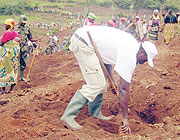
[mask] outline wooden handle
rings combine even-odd
[[[109,73],[106,68],[102,60],[100,55],[94,42],[92,39],[91,35],[89,31],[87,31],[88,36],[92,45],[99,60],[101,66],[103,70],[104,71],[107,78],[110,83],[110,84],[113,90],[114,89],[116,92],[116,96],[119,97],[119,92],[118,92],[114,82],[110,76]]]
[[[36,47],[36,51],[35,49],[33,57],[30,68],[27,75],[27,80],[29,80],[30,75],[32,68],[35,58],[35,57],[37,53],[38,49]]]

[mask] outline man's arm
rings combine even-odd
[[[31,31],[29,26],[26,28],[28,28],[28,32],[27,36],[30,41],[33,42],[37,42],[39,40],[37,38],[33,38],[32,35]]]
[[[125,31],[129,29],[130,27],[134,25],[134,23],[131,23],[131,24],[127,26],[124,30]]]
[[[104,64],[110,76],[114,82],[115,84],[115,80],[114,77],[112,73],[112,65],[108,64]]]
[[[131,133],[130,126],[129,128],[128,115],[128,111],[129,95],[130,97],[129,92],[129,85],[131,85],[127,82],[121,77],[120,78],[120,84],[118,89],[119,93],[119,103],[121,107],[122,111],[123,118],[123,122],[122,131],[126,133],[126,132]],[[108,64],[105,64],[105,66],[110,76],[115,83],[114,75],[113,77],[112,70],[112,65]]]
[[[127,132],[131,133],[131,131],[129,126],[128,117],[128,110],[129,96],[130,96],[129,93],[129,83],[125,81],[121,76],[120,79],[120,83],[118,91],[119,89],[119,103],[121,107],[122,111],[123,119],[123,123],[122,130],[123,132]]]

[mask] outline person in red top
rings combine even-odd
[[[15,23],[14,20],[10,19],[7,19],[5,22],[5,28],[6,30],[3,35],[0,41],[0,46],[2,46],[9,41],[12,40],[16,38],[17,39],[16,37],[19,37],[19,34],[15,31],[14,30]]]
[[[99,24],[95,23],[96,18],[95,14],[91,13],[89,13],[87,18],[85,19],[83,27],[84,26],[97,26]]]
[[[116,18],[112,18],[113,23],[113,27],[116,28],[117,28],[117,19]]]
[[[117,28],[117,26],[116,19],[114,18],[112,18],[112,20],[107,21],[107,25],[108,27],[112,27]]]
[[[4,94],[5,92],[5,87],[7,86],[11,86],[9,91],[7,92],[10,93],[11,93],[13,89],[13,88],[16,84],[17,79],[17,66],[18,61],[17,60],[17,56],[19,51],[18,50],[18,46],[16,42],[19,42],[20,40],[19,35],[15,30],[14,32],[15,22],[13,19],[8,19],[6,20],[5,21],[5,28],[6,30],[2,36],[0,40],[1,52],[1,53],[0,57],[2,61],[1,63],[2,63],[0,67],[0,87],[2,87],[1,94]],[[14,42],[10,42],[13,40],[14,40]]]

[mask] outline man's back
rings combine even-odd
[[[131,77],[134,70],[136,66],[136,55],[140,47],[140,45],[132,35],[123,31],[120,30],[112,27],[100,26],[87,26],[89,27],[84,27],[77,30],[75,33],[76,34],[85,40],[89,47],[93,48],[92,47],[89,38],[87,34],[87,31],[89,31],[95,44],[96,44],[98,50],[103,62],[106,64],[114,64],[115,66],[114,70],[115,69],[119,74],[120,75],[129,82],[130,82]]]

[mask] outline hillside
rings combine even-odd
[[[121,118],[117,99],[109,90],[104,96],[102,111],[104,115],[115,115],[114,119],[110,121],[102,121],[98,119],[89,117],[87,106],[81,111],[77,119],[78,122],[86,128],[79,131],[73,131],[66,128],[60,120],[60,118],[73,95],[81,87],[84,82],[84,80],[76,60],[72,52],[63,51],[54,53],[48,56],[42,51],[36,58],[32,70],[31,77],[31,82],[27,84],[19,80],[14,93],[8,94],[0,95],[0,140],[178,140],[180,136],[180,85],[179,87],[180,79],[179,61],[180,55],[180,42],[179,37],[173,39],[169,46],[165,46],[161,33],[157,48],[159,53],[155,60],[155,67],[153,68],[149,67],[148,64],[138,65],[134,73],[130,89],[130,93],[131,97],[129,106],[130,110],[129,117],[132,134],[128,135],[119,133],[119,129]],[[36,25],[37,23],[56,22],[59,15],[55,13],[42,13],[36,10],[36,12],[27,12],[28,22]],[[40,35],[42,39],[39,45],[44,50],[47,45],[48,36],[45,34],[49,31],[44,28],[32,27],[33,35],[39,37]],[[95,6],[90,6],[93,12],[97,13],[98,17],[104,16],[108,16],[111,10],[110,8]],[[64,37],[72,33],[76,28],[59,31],[57,34],[60,38],[60,45],[62,42]],[[83,11],[85,9],[77,7],[67,7],[62,10],[73,12]],[[27,65],[26,74],[28,72],[32,58],[32,54]],[[12,17],[18,21],[19,15],[14,15],[12,16],[6,16],[3,18]],[[2,35],[4,31],[4,25],[0,25],[0,35]],[[142,15],[149,12],[151,13],[151,11],[141,11]],[[115,72],[115,78],[119,83],[119,78]],[[67,19],[61,19],[64,24]],[[130,12],[125,10],[125,14]]]
[[[161,139],[165,140],[169,139],[176,140],[180,135],[180,118],[179,109],[180,101],[179,90],[180,74],[178,65],[179,61],[180,53],[179,39],[174,39],[168,47],[163,45],[161,40],[159,41],[158,50],[159,54],[155,60],[155,67],[151,68],[147,65],[139,65],[135,71],[130,90],[131,94],[131,101],[129,106],[131,111],[129,115],[130,117],[130,123],[132,130],[132,134],[130,135],[118,134],[120,122],[118,115],[113,121],[102,121],[94,118],[90,118],[86,106],[81,112],[77,119],[86,129],[79,131],[72,131],[64,127],[60,120],[65,108],[76,90],[80,88],[84,82],[80,70],[72,53],[62,52],[47,56],[42,54],[37,57],[32,72],[31,79],[31,83],[25,84],[19,81],[14,94],[0,95],[0,110],[1,114],[0,121],[0,140],[10,140],[19,139],[23,140],[27,139],[50,140],[67,140],[71,139],[75,140],[80,139],[89,140],[112,139],[116,140],[125,139],[137,140],[138,139],[146,139],[157,140]],[[105,115],[117,115],[118,111],[118,102],[115,96],[114,97],[110,91],[105,95],[102,110]],[[65,35],[67,33],[62,31],[61,36]],[[115,72],[116,80],[119,80],[116,74]],[[139,113],[144,114],[144,116],[138,115]],[[62,75],[58,75],[61,71]]]

